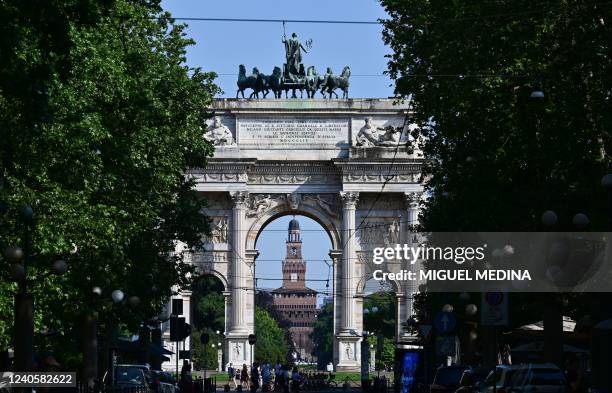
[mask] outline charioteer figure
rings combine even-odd
[[[286,61],[284,73],[285,73],[285,78],[291,80],[295,80],[291,77],[300,76],[300,71],[304,69],[302,61],[302,49],[305,53],[309,53],[304,46],[300,42],[297,37],[297,33],[292,33],[291,38],[287,39],[285,35],[283,35],[282,41],[285,46],[286,56]]]

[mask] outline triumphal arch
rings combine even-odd
[[[390,99],[309,100],[253,100],[217,99],[213,105],[214,116],[205,136],[217,149],[205,168],[189,170],[188,175],[195,180],[196,188],[208,201],[207,214],[212,220],[212,235],[204,237],[204,251],[192,252],[189,259],[201,274],[214,274],[224,283],[226,304],[224,361],[235,365],[248,364],[251,358],[248,335],[254,332],[254,267],[258,254],[256,243],[259,234],[268,223],[281,215],[296,214],[308,216],[322,225],[330,237],[332,246],[329,255],[334,265],[334,362],[337,370],[359,370],[361,361],[360,350],[363,337],[362,314],[365,283],[374,269],[370,251],[375,247],[412,242],[411,226],[417,224],[419,205],[422,195],[421,170],[424,160],[418,145],[409,134],[410,115],[408,103],[397,103]],[[405,330],[404,323],[412,313],[412,298],[417,289],[415,283],[392,283],[397,299],[397,336],[399,344],[410,339],[410,333]],[[190,292],[180,294],[189,310]],[[400,270],[401,265],[388,268]]]

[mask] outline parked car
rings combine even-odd
[[[568,387],[565,376],[562,370],[552,363],[547,363],[543,364],[527,364],[522,366],[515,374],[512,379],[510,393],[530,393],[534,392],[541,393],[567,393]]]
[[[434,379],[430,387],[430,393],[444,393],[455,392],[460,385],[460,381],[464,371],[470,368],[469,366],[457,365],[451,366],[444,366],[437,369]]]
[[[120,390],[124,389],[135,390],[147,393],[151,392],[152,390],[150,386],[152,382],[148,366],[140,365],[121,364],[114,367],[114,386]],[[103,378],[103,384],[109,384],[109,376],[107,372]]]
[[[493,372],[492,370],[478,388],[478,393],[509,393],[509,389],[512,383],[512,379],[517,371],[521,369],[522,365],[498,365]]]
[[[460,382],[460,387],[454,393],[473,393],[478,392],[484,381],[491,371],[490,369],[486,368],[469,368],[464,371],[461,377]]]
[[[151,371],[152,382],[152,386],[155,392],[160,393],[174,393],[177,391],[177,387],[176,382],[173,377],[171,373],[157,370]]]

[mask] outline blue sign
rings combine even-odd
[[[457,321],[454,313],[450,312],[438,312],[434,319],[434,325],[437,331],[443,334],[452,332],[455,329]]]

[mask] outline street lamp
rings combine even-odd
[[[35,224],[33,208],[28,205],[21,207],[19,217],[24,224],[24,248],[13,245],[4,248],[4,256],[10,265],[10,272],[12,279],[18,283],[18,289],[14,296],[14,322],[15,334],[14,341],[15,371],[31,371],[33,364],[34,312],[34,300],[32,294],[28,290],[28,271],[31,255],[31,231]],[[68,269],[67,263],[63,260],[57,260],[52,262],[50,269],[51,273],[58,276],[63,275]],[[1,209],[3,213],[8,210],[4,201],[0,201]]]
[[[117,322],[114,316],[113,312],[111,312],[109,318],[107,326],[107,331],[109,344],[110,369],[108,370],[109,374],[109,380],[110,386],[114,386],[114,372],[116,361],[116,356],[115,349],[117,337]],[[113,308],[124,300],[125,295],[123,291],[119,289],[114,289],[111,293],[112,306]]]

